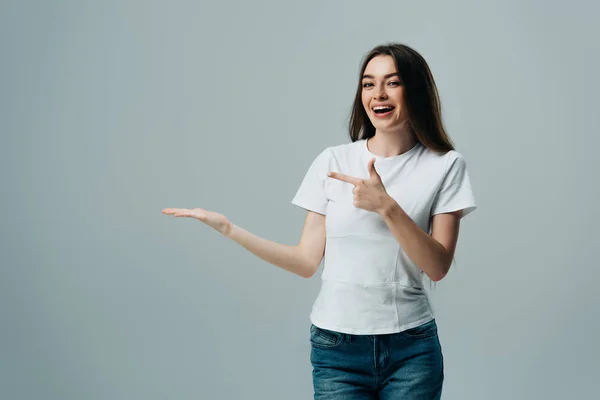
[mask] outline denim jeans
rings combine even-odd
[[[426,323],[399,333],[372,335],[356,335],[337,332],[321,328],[311,324],[310,331],[312,374],[315,400],[363,400],[372,399],[389,400],[393,399],[410,400],[440,400],[444,376],[442,352],[437,333],[437,326],[434,319]]]

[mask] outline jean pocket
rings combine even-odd
[[[413,339],[417,339],[433,337],[437,334],[437,326],[435,320],[430,321],[416,327],[408,329],[402,332],[403,336]]]
[[[318,327],[311,323],[310,332],[310,341],[313,346],[321,348],[334,348],[339,346],[343,343],[344,339],[344,334],[342,333],[329,330]]]

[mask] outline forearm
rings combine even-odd
[[[309,278],[312,274],[312,267],[308,259],[298,246],[282,244],[259,237],[240,227],[232,224],[231,228],[226,236],[242,246],[249,251],[265,261],[302,277]]]
[[[392,198],[390,201],[380,213],[393,235],[400,244],[407,256],[434,281],[439,281],[444,277],[450,268],[451,260],[449,253],[439,242],[420,228]]]

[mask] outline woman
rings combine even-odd
[[[443,380],[443,359],[435,321],[422,281],[423,273],[433,281],[439,281],[447,274],[452,262],[458,237],[460,219],[476,208],[465,160],[454,148],[443,127],[439,98],[434,80],[426,62],[416,51],[403,44],[389,44],[376,47],[367,54],[361,66],[358,86],[350,120],[350,143],[326,148],[313,161],[291,203],[308,210],[300,242],[295,246],[283,245],[260,238],[233,224],[220,214],[199,209],[164,209],[163,213],[196,218],[206,223],[266,261],[306,278],[313,276],[324,256],[321,290],[312,308],[310,334],[315,399],[440,399]]]

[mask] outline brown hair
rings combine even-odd
[[[391,43],[374,47],[364,58],[360,70],[358,85],[349,121],[349,132],[352,142],[362,139],[367,139],[375,136],[375,128],[372,124],[362,104],[362,77],[369,61],[380,55],[388,55],[393,58],[401,81],[404,88],[404,98],[408,113],[411,129],[420,143],[432,150],[440,152],[446,152],[454,149],[453,143],[444,128],[441,113],[441,105],[435,81],[427,64],[423,57],[413,49],[403,44],[397,43]]]

